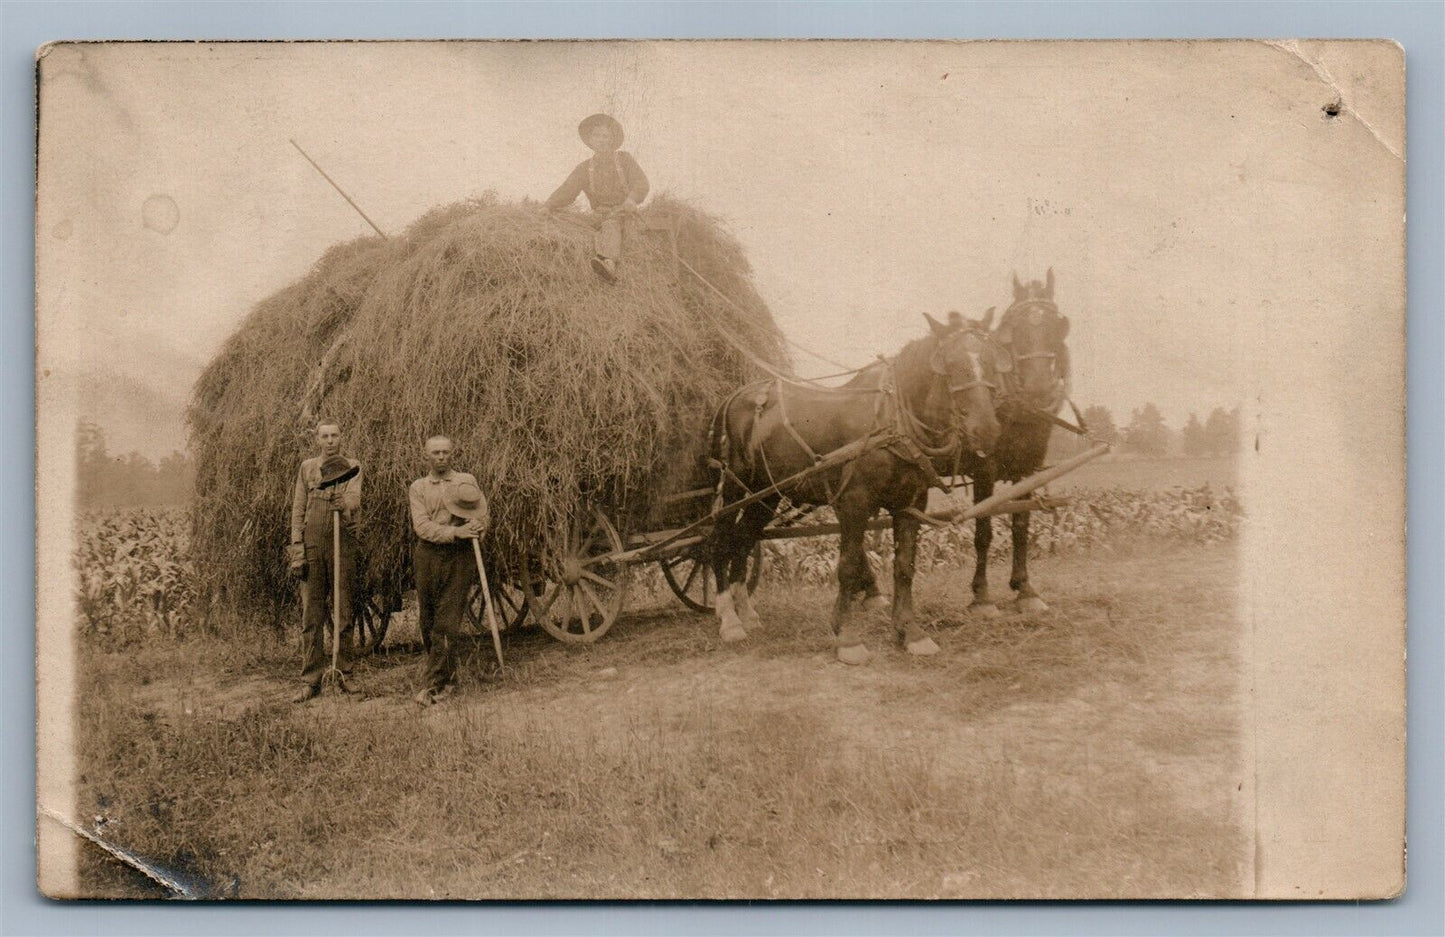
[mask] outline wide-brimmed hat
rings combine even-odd
[[[621,124],[615,118],[603,113],[597,113],[589,116],[580,122],[578,126],[578,135],[585,143],[592,129],[600,124],[606,126],[612,134],[614,145],[620,147],[624,139],[624,132]]]
[[[469,481],[457,481],[445,487],[444,503],[447,509],[452,515],[468,520],[488,520],[488,515],[485,500],[479,486]]]
[[[334,455],[325,459],[320,467],[321,478],[317,488],[324,489],[331,488],[344,483],[359,474],[361,466],[352,464],[350,460],[338,455]]]

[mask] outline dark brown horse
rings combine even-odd
[[[1038,472],[1045,460],[1054,417],[1069,396],[1070,373],[1066,340],[1070,321],[1060,313],[1054,300],[1054,274],[1050,267],[1045,280],[1023,284],[1013,276],[1013,300],[990,335],[997,348],[1001,382],[997,413],[1002,428],[995,450],[988,459],[964,458],[963,473],[974,479],[974,503],[992,495],[996,481],[1013,482]],[[1045,611],[1048,607],[1028,580],[1029,512],[1012,514],[1013,565],[1009,585],[1016,592],[1018,610],[1025,612]],[[969,610],[983,617],[995,617],[999,612],[989,593],[987,578],[988,553],[992,538],[992,517],[981,517],[975,521],[976,566],[972,585],[974,597]],[[992,310],[982,321],[969,321],[969,327],[988,329]]]
[[[784,495],[795,504],[831,504],[839,520],[838,594],[831,620],[840,660],[855,665],[869,656],[855,621],[855,609],[872,580],[863,546],[866,525],[881,507],[892,514],[895,550],[892,618],[897,634],[910,654],[936,654],[938,647],[918,626],[912,605],[911,588],[919,521],[908,509],[924,510],[929,488],[938,481],[929,458],[961,448],[982,459],[992,450],[1000,430],[992,394],[996,378],[975,342],[929,318],[930,334],[905,346],[894,359],[874,369],[872,385],[827,390],[778,380],[747,385],[729,397],[713,420],[713,452],[724,468],[720,496],[723,503],[735,502],[817,464],[819,459],[850,444],[861,445],[858,456],[785,487]],[[780,497],[775,494],[716,519],[709,546],[718,587],[716,609],[723,641],[745,638],[747,626],[759,624],[745,585],[748,557],[777,507]]]

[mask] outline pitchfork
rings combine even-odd
[[[333,624],[332,657],[330,667],[322,674],[322,687],[331,686],[343,693],[350,693],[345,677],[339,666],[339,658],[342,624],[340,616],[341,586],[341,509],[333,498],[332,506],[333,532],[332,582],[331,616]],[[358,475],[360,471],[360,466],[353,466],[337,477],[319,484],[317,489],[333,489]]]

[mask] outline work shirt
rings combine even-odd
[[[640,166],[630,154],[622,151],[615,151],[609,154],[597,154],[577,166],[562,185],[547,200],[547,207],[554,209],[563,208],[571,204],[579,194],[586,194],[592,210],[616,208],[629,198],[636,204],[640,204],[648,195],[649,183]]]
[[[475,477],[467,473],[448,470],[445,476],[439,477],[430,472],[425,476],[414,481],[409,487],[409,503],[413,529],[420,539],[433,543],[446,544],[456,542],[456,531],[463,522],[452,514],[446,504],[450,489],[463,482],[477,485]],[[488,521],[485,496],[481,503],[483,528],[487,526]]]
[[[323,457],[313,457],[303,461],[298,472],[293,492],[293,501],[291,510],[290,539],[292,543],[303,543],[307,515],[313,504],[325,502],[324,507],[328,512],[335,501],[341,506],[343,522],[351,524],[360,505],[362,484],[362,472],[344,483],[325,490],[319,490]],[[348,465],[360,468],[360,461],[346,458]]]

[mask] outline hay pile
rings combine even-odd
[[[369,592],[386,596],[410,586],[410,532],[405,487],[426,471],[420,448],[427,435],[444,432],[457,440],[456,468],[475,473],[491,501],[493,524],[483,546],[499,566],[513,570],[522,555],[552,549],[587,498],[637,530],[657,519],[661,495],[697,485],[708,420],[723,395],[758,372],[720,334],[725,328],[755,355],[786,369],[780,334],[755,289],[741,248],[711,218],[674,199],[659,198],[647,211],[678,218],[678,254],[730,298],[729,304],[676,265],[666,235],[634,233],[627,247],[621,283],[605,285],[590,271],[591,232],[574,219],[546,221],[535,204],[507,205],[489,197],[434,210],[397,238],[361,238],[330,249],[301,281],[260,302],[201,375],[188,415],[197,470],[193,549],[210,600],[235,611],[277,610],[296,591],[283,578],[290,495],[299,460],[311,454],[314,420],[322,415],[341,423],[346,453],[362,460],[367,470],[360,528]]]

